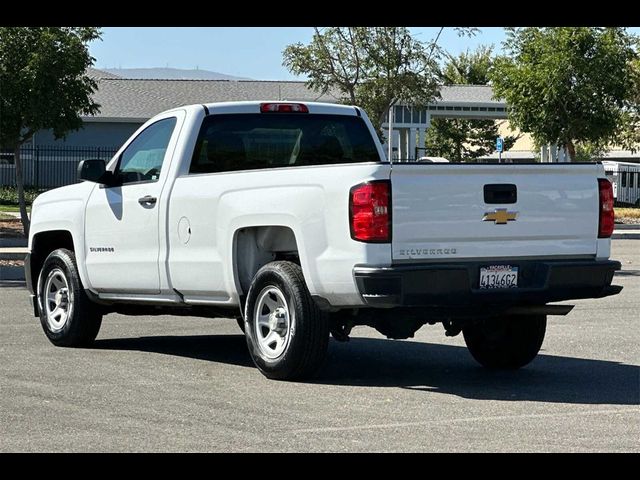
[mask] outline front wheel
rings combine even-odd
[[[245,334],[248,348],[254,363],[265,376],[272,379],[287,380],[297,380],[312,376],[320,367],[326,355],[329,337],[329,326],[328,315],[317,307],[306,286],[300,265],[287,261],[276,261],[263,266],[255,275],[248,293],[245,308]]]
[[[474,359],[487,368],[500,369],[517,369],[530,363],[537,355],[542,345],[546,329],[546,315],[532,315],[530,316],[509,316],[487,319],[466,325],[463,329],[463,333],[466,345]]]
[[[44,263],[40,273],[37,288],[41,325],[47,337],[54,345],[72,347],[86,346],[93,342],[99,331],[102,319],[102,314],[97,306],[87,297],[79,276],[74,253],[66,249],[57,249],[49,254]]]

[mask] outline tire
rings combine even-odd
[[[78,273],[74,252],[66,249],[56,249],[46,259],[39,275],[37,290],[41,324],[45,334],[54,345],[68,347],[82,347],[90,345],[95,339],[101,326],[102,316],[99,307],[90,300],[86,294]],[[49,291],[49,301],[47,295]]]
[[[245,335],[249,351],[253,361],[260,371],[268,378],[282,380],[299,380],[311,377],[319,370],[326,356],[329,338],[329,324],[328,315],[320,310],[309,294],[300,265],[287,261],[276,261],[263,266],[255,275],[249,290],[245,307]]]
[[[534,359],[542,346],[546,329],[546,315],[533,315],[529,316],[503,317],[484,320],[463,327],[463,335],[467,346],[474,359],[485,367],[493,369],[517,369],[526,365]]]

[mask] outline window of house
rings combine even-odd
[[[403,123],[402,113],[403,111],[403,107],[397,105],[393,107],[394,111],[394,123]]]

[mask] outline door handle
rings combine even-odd
[[[139,198],[138,201],[141,205],[146,206],[153,205],[157,202],[157,198],[150,195],[146,195],[146,196]]]

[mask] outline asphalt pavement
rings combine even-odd
[[[614,282],[626,287],[618,297],[573,302],[578,306],[566,317],[550,317],[542,352],[528,367],[516,372],[493,372],[482,369],[471,358],[461,337],[447,338],[440,325],[423,327],[412,340],[389,341],[370,328],[359,326],[348,344],[331,341],[328,360],[320,376],[312,382],[296,383],[269,381],[252,366],[242,334],[233,320],[174,317],[143,317],[107,316],[94,347],[86,349],[57,348],[50,344],[30,311],[27,292],[19,282],[0,282],[0,451],[213,451],[217,452],[416,451],[447,452],[474,451],[625,451],[640,452],[640,242],[636,240],[614,240],[612,257],[624,263]]]

